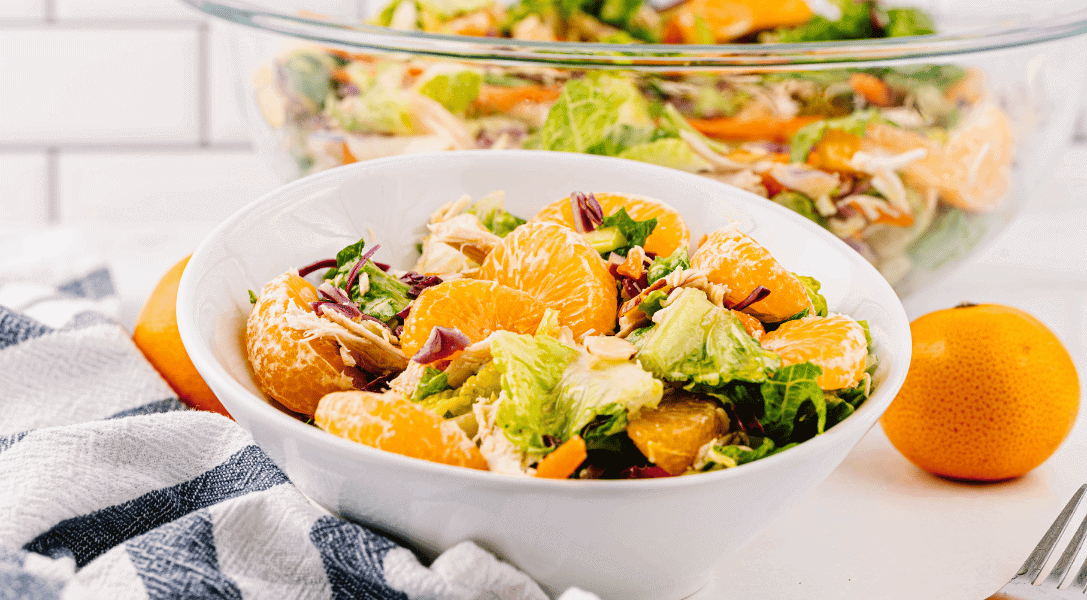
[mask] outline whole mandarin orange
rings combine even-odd
[[[1020,309],[994,304],[978,305],[966,304],[925,314],[911,323],[913,356],[904,385],[880,421],[891,443],[909,460],[928,472],[949,478],[978,481],[997,481],[1021,476],[1044,462],[1060,445],[1074,425],[1080,401],[1080,387],[1076,367],[1058,337],[1039,320]]]
[[[192,408],[211,411],[230,416],[195,368],[182,343],[178,329],[176,315],[176,305],[179,282],[190,257],[186,257],[172,267],[158,282],[137,316],[132,337],[135,344],[173,390],[181,401]]]

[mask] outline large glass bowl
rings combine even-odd
[[[530,148],[614,154],[697,172],[771,198],[821,223],[871,261],[904,298],[950,271],[999,232],[1041,187],[1070,138],[1087,71],[1087,9],[1081,2],[1030,0],[997,4],[982,0],[893,2],[923,8],[933,16],[940,34],[871,40],[793,44],[641,45],[530,41],[403,31],[363,24],[387,4],[382,0],[283,0],[244,3],[233,0],[183,0],[200,10],[245,27],[233,27],[237,80],[256,147],[286,180],[358,160],[408,153],[467,148]],[[608,134],[605,141],[559,133],[547,123],[563,119],[593,121]],[[739,96],[744,107],[758,106],[754,117],[728,114]],[[602,108],[625,95],[640,94],[637,111],[628,103]],[[874,81],[885,95],[866,93],[864,83]],[[826,127],[811,121],[844,116]]]

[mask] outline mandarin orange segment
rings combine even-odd
[[[528,294],[493,281],[454,279],[426,289],[412,304],[401,337],[401,348],[406,357],[412,357],[424,344],[435,326],[454,327],[463,333],[474,343],[482,340],[493,331],[504,330],[524,334],[531,334],[535,332],[547,308],[545,304]]]
[[[647,239],[643,250],[662,256],[668,256],[681,246],[687,246],[689,242],[690,232],[682,216],[676,210],[661,202],[644,197],[610,193],[593,193],[599,203],[605,216],[612,215],[622,207],[633,220],[640,221],[656,218],[657,224]],[[532,220],[552,222],[574,229],[573,211],[569,197],[546,206],[538,212]]]
[[[267,394],[290,410],[312,416],[321,397],[330,392],[355,389],[366,385],[366,378],[360,371],[345,364],[336,341],[320,338],[307,340],[305,330],[292,328],[287,321],[290,314],[312,313],[311,303],[319,299],[315,286],[293,273],[287,272],[274,279],[263,288],[247,320],[246,335],[246,346],[249,362],[256,376],[259,387]]]
[[[383,450],[438,463],[487,470],[488,464],[478,449],[455,422],[443,419],[433,412],[395,392],[377,393],[358,391],[329,393],[320,400],[314,418],[315,424],[325,431],[352,441]]]
[[[577,340],[589,332],[597,334],[609,334],[615,329],[618,297],[614,279],[600,255],[581,235],[566,227],[551,222],[533,222],[521,226],[505,237],[500,245],[489,254],[480,269],[479,279],[490,280],[526,293],[559,313],[562,324],[567,325]]]
[[[690,260],[692,268],[706,271],[711,282],[724,285],[730,289],[725,300],[730,305],[734,305],[746,299],[759,285],[770,290],[769,296],[744,308],[743,312],[750,314],[767,323],[779,322],[795,315],[805,309],[815,312],[804,286],[799,279],[782,266],[766,249],[733,225],[713,232],[699,247]]]
[[[763,348],[778,353],[784,366],[809,361],[821,367],[823,371],[816,381],[823,390],[832,390],[853,387],[859,382],[864,373],[867,353],[867,344],[863,326],[845,315],[832,314],[826,317],[810,316],[781,324],[777,329],[763,335],[760,341]]]
[[[638,449],[652,462],[675,476],[687,470],[696,458],[701,447],[727,431],[727,418],[716,402],[710,399],[684,395],[665,399],[655,408],[642,410],[628,423],[627,433]]]
[[[937,189],[942,200],[965,210],[980,211],[992,210],[1006,197],[1010,184],[1010,170],[1014,155],[1015,142],[1006,113],[994,105],[983,105],[975,108],[961,125],[952,131],[947,143],[942,145],[917,133],[889,125],[877,123],[868,126],[860,149],[872,153],[901,153],[924,148],[926,155],[902,168],[903,174],[918,187],[931,187]]]

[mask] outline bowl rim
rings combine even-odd
[[[313,444],[323,445],[339,454],[382,463],[388,466],[416,471],[419,475],[452,479],[462,478],[473,486],[496,487],[550,493],[600,494],[603,490],[627,493],[632,490],[676,490],[707,485],[773,468],[784,461],[801,460],[801,456],[837,444],[863,428],[857,437],[858,441],[873,426],[904,382],[912,353],[910,341],[890,339],[890,343],[901,345],[901,360],[892,365],[882,385],[854,414],[832,428],[784,452],[733,468],[691,475],[660,478],[613,480],[554,480],[515,476],[442,464],[377,449],[327,433],[284,412],[242,385],[220,365],[200,335],[193,306],[198,279],[211,265],[207,255],[223,234],[267,204],[305,197],[307,188],[324,189],[327,180],[345,180],[365,176],[367,170],[393,168],[399,163],[423,160],[469,160],[469,156],[483,156],[487,160],[558,160],[601,164],[629,163],[667,177],[691,178],[692,182],[718,188],[724,194],[764,202],[763,207],[783,218],[793,220],[812,233],[836,245],[854,259],[855,268],[867,270],[887,296],[895,299],[893,306],[880,305],[907,336],[910,332],[908,316],[896,293],[872,265],[837,237],[793,211],[738,188],[696,175],[660,166],[613,157],[534,150],[460,150],[401,155],[363,161],[322,171],[286,184],[250,202],[221,223],[202,241],[192,255],[180,279],[176,305],[176,318],[183,345],[201,376],[227,389],[231,393],[221,400],[229,411],[236,399],[248,406],[250,415]]]
[[[1031,45],[1087,34],[1087,7],[1066,11],[1046,23],[1023,26],[1007,23],[959,33],[843,41],[778,44],[722,44],[700,45],[650,44],[617,44],[535,41],[404,31],[340,19],[280,13],[242,0],[181,0],[199,11],[241,25],[287,36],[369,52],[405,52],[426,56],[516,64],[585,68],[615,68],[651,71],[667,71],[701,68],[787,71],[850,67],[865,63],[931,62],[935,59]]]

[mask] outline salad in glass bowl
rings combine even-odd
[[[501,191],[473,202],[468,196],[442,206],[429,219],[415,266],[404,273],[376,260],[380,248],[360,240],[328,259],[285,272],[254,294],[245,332],[248,361],[264,393],[327,432],[380,449],[442,463],[514,475],[566,479],[626,479],[676,476],[730,468],[779,453],[820,434],[850,415],[870,395],[876,363],[866,322],[828,311],[817,280],[792,273],[734,223],[710,233],[689,256],[689,231],[681,214],[657,200],[624,194],[575,193],[544,207],[528,222],[506,211]]]
[[[1042,183],[1071,126],[1087,66],[1072,63],[1064,46],[1087,29],[1087,11],[1057,4],[1030,8],[1030,17],[981,10],[969,3],[927,3],[929,11],[868,0],[757,2],[746,0],[689,0],[661,8],[638,0],[520,0],[508,5],[486,0],[398,0],[363,10],[366,22],[233,6],[228,0],[189,0],[207,11],[266,31],[292,36],[290,44],[271,34],[238,37],[247,102],[258,145],[290,179],[350,162],[400,154],[455,149],[541,149],[622,157],[698,173],[761,195],[801,213],[840,237],[874,264],[902,296],[919,290],[995,235]]]

